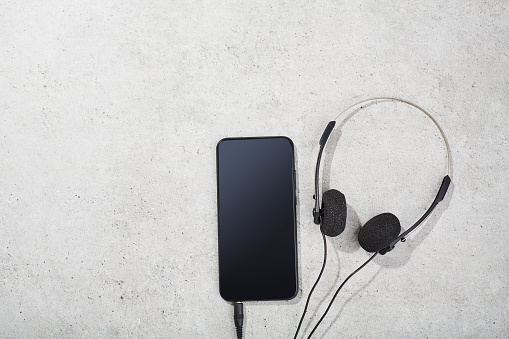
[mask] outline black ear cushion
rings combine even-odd
[[[360,229],[358,236],[358,240],[361,247],[368,252],[377,252],[389,246],[392,241],[397,238],[401,230],[401,226],[398,218],[394,215],[390,213],[383,213],[372,218]]]
[[[345,196],[337,190],[333,189],[327,191],[323,194],[322,201],[322,205],[323,215],[321,219],[321,228],[324,234],[331,237],[336,237],[344,231],[346,222],[346,217],[347,213]]]

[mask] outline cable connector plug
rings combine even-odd
[[[244,315],[243,314],[243,303],[241,302],[234,302],[234,321],[236,329],[238,339],[242,339],[242,331]]]

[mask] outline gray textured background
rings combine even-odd
[[[125,337],[234,338],[232,308],[218,294],[215,145],[224,136],[286,135],[295,142],[297,160],[299,261],[301,293],[294,301],[246,303],[245,338],[286,338],[292,336],[322,258],[321,236],[311,220],[314,163],[321,129],[342,109],[360,99],[387,94],[411,100],[429,110],[439,121],[451,142],[453,185],[444,203],[424,227],[390,254],[377,259],[345,287],[316,337],[509,338],[509,261],[508,205],[509,7],[506,2],[488,1],[75,1],[0,1],[0,338],[55,337]],[[406,228],[430,203],[445,171],[444,149],[433,126],[419,113],[395,103],[376,104],[353,116],[331,142],[336,152],[327,151],[322,185],[343,190],[349,205],[348,228],[341,237],[329,241],[329,265],[310,305],[305,330],[311,317],[318,318],[339,282],[369,256],[354,242],[360,223],[385,210],[397,214]]]

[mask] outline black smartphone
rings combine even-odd
[[[220,294],[226,301],[287,300],[294,298],[298,291],[296,229],[296,185],[293,142],[288,137],[255,137],[253,138],[227,138],[220,141],[216,149],[219,249],[219,284]]]

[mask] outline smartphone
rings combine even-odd
[[[294,298],[298,292],[296,226],[296,185],[293,142],[288,137],[254,137],[250,138],[224,138],[218,143],[216,152],[217,170],[217,198],[218,206],[219,286],[220,294],[225,301],[288,300]]]

